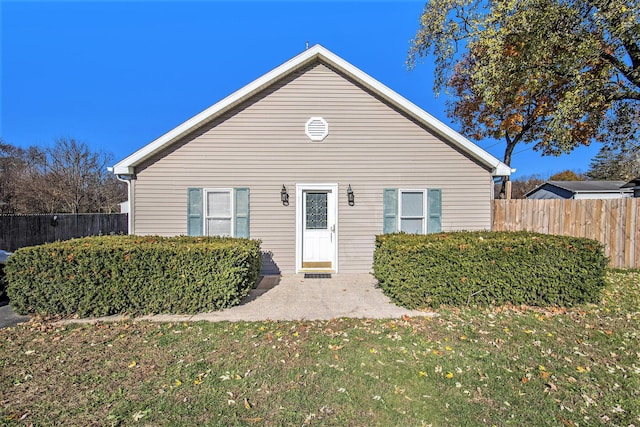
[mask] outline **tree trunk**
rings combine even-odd
[[[512,159],[513,151],[518,142],[520,138],[520,134],[513,139],[509,135],[506,131],[505,133],[506,147],[503,162],[509,167]],[[500,191],[498,197],[500,199],[505,199],[507,196],[507,182],[511,179],[507,176],[502,178],[502,183]]]

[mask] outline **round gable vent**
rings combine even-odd
[[[313,141],[322,141],[328,135],[329,131],[328,123],[321,117],[311,117],[306,123],[305,128],[305,132],[308,137]]]

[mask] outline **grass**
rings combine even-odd
[[[543,310],[526,307],[503,307],[487,309],[442,309],[437,317],[388,320],[339,319],[330,321],[207,323],[171,323],[124,322],[108,324],[61,326],[36,322],[0,332],[0,423],[7,425],[139,425],[146,426],[221,425],[258,426],[303,425],[367,426],[516,425],[619,426],[640,425],[640,271],[617,271],[609,273],[609,284],[600,304],[568,309]]]

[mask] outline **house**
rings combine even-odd
[[[261,239],[266,273],[334,272],[357,273],[371,272],[375,235],[385,232],[429,233],[444,230],[478,230],[491,228],[494,177],[510,175],[509,167],[401,96],[320,45],[315,45],[176,127],[116,164],[111,170],[121,179],[128,181],[130,208],[129,233],[143,235],[226,235]]]
[[[624,181],[548,181],[525,194],[525,198],[530,199],[609,199],[631,197],[633,193],[632,189],[622,188],[625,183]]]
[[[640,197],[640,176],[631,180],[622,186],[621,188],[630,189],[632,190],[632,197],[636,198]]]

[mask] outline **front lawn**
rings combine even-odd
[[[0,331],[0,425],[148,425],[254,425],[259,426],[302,425],[369,426],[516,425],[619,426],[640,425],[640,272],[610,272],[603,300],[599,305],[582,306],[569,310],[540,310],[521,307],[485,309],[440,310],[437,317],[380,321],[351,319],[294,322],[184,323],[164,324],[136,322],[74,326],[58,326],[33,322],[23,327]]]

